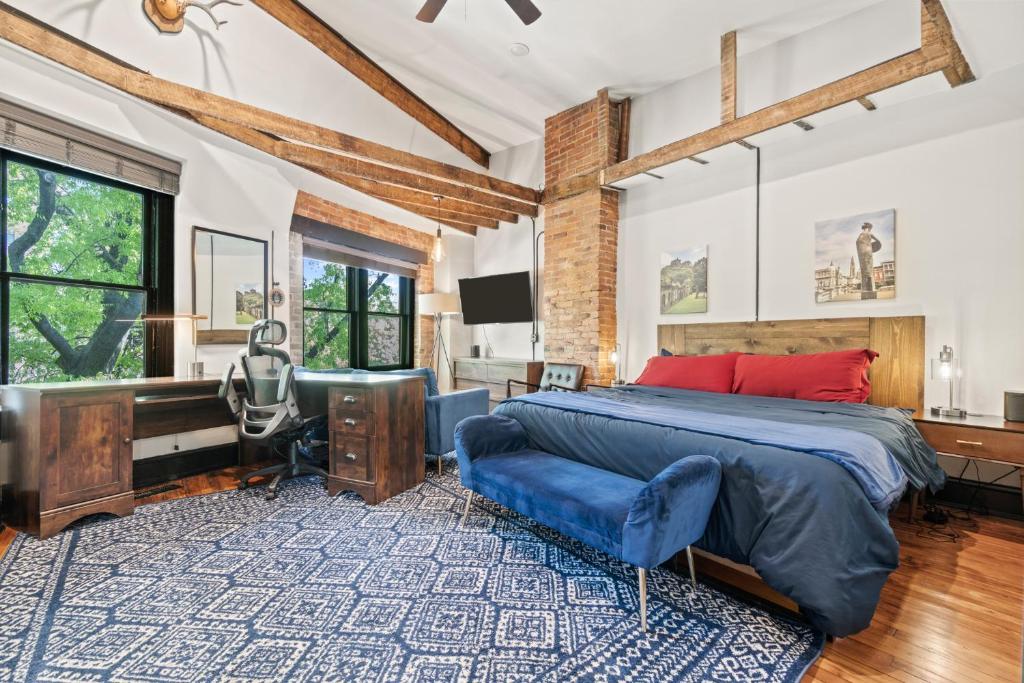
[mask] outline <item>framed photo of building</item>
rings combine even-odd
[[[815,303],[887,299],[894,298],[896,290],[895,223],[895,209],[818,222],[815,226]]]
[[[708,309],[708,246],[661,253],[660,287],[660,312],[667,315],[682,314],[706,313]]]

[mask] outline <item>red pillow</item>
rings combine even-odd
[[[878,356],[877,352],[867,349],[855,349],[826,353],[783,356],[761,355],[746,355],[737,359],[732,393],[831,402],[864,403],[870,394],[870,384],[867,373],[871,363]]]
[[[639,385],[658,386],[721,393],[730,393],[733,384],[736,361],[742,354],[737,352],[720,355],[698,356],[657,356],[650,358],[643,372],[635,383]]]

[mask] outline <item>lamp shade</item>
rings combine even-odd
[[[457,314],[461,312],[461,302],[457,295],[449,293],[436,293],[420,294],[417,300],[418,313],[422,315],[451,314]]]

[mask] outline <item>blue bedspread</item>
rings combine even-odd
[[[925,445],[908,417],[898,411],[858,405],[832,404],[643,387],[629,387],[586,396],[562,393],[535,394],[502,403],[495,412],[517,419],[525,427],[534,447],[646,481],[677,459],[695,454],[712,455],[724,466],[720,494],[700,547],[737,562],[751,565],[771,587],[794,600],[812,623],[833,635],[845,637],[868,626],[886,578],[898,565],[898,545],[884,512],[877,509],[856,475],[818,450],[849,452],[850,432],[860,435],[854,440],[873,439],[896,461],[915,486],[941,487],[944,479],[933,451]],[[792,449],[776,443],[793,435],[786,424],[835,429],[845,438],[844,444]],[[772,439],[756,438],[757,420],[781,423],[770,430]],[[884,459],[878,491],[892,490],[893,483],[885,473],[889,460]],[[693,415],[700,412],[731,416],[733,421]],[[828,432],[811,430],[814,439]],[[883,502],[887,495],[881,492],[875,503]],[[803,440],[810,432],[796,430]]]

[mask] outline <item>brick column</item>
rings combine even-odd
[[[614,190],[597,189],[545,206],[544,276],[545,361],[581,363],[586,367],[585,381],[610,382],[614,377],[614,366],[610,359],[617,337],[616,301],[619,198]],[[604,168],[619,161],[619,104],[610,101],[605,90],[597,98],[549,118],[545,126],[545,173],[547,185],[584,173]]]

